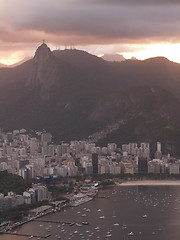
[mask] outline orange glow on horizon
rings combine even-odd
[[[18,59],[0,59],[0,63],[5,65],[9,66],[13,64],[17,63],[23,59],[24,58],[20,58]]]
[[[132,57],[132,56],[140,60],[143,60],[154,57],[164,57],[174,62],[180,63],[180,44],[153,44],[151,45],[143,45],[143,49],[138,51],[133,52],[135,53],[127,52],[123,53],[123,56],[128,59]]]
[[[127,59],[131,59],[129,58],[134,57],[140,60],[149,59],[147,58],[162,56],[160,57],[165,57],[172,61],[179,63],[180,63],[180,43],[176,44],[163,43],[159,44],[144,44],[140,45],[136,44],[108,45],[96,45],[80,46],[75,49],[81,49],[95,55],[99,57],[101,57],[105,54],[117,54],[117,53],[122,55]],[[35,49],[33,49],[27,53],[22,51],[17,51],[13,53],[11,53],[8,57],[4,56],[1,55],[0,62],[1,63],[7,65],[11,65],[16,63],[24,59],[26,55],[29,56],[33,56]],[[53,51],[53,47],[51,46],[51,50]],[[121,49],[125,49],[122,52]]]
[[[12,53],[7,57],[5,56],[1,56],[0,59],[0,63],[7,65],[11,65],[16,63],[22,60],[23,58],[24,60],[25,55],[23,54],[26,54],[22,51],[17,51]]]

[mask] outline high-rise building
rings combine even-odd
[[[159,142],[157,142],[157,152],[161,153],[161,143]]]
[[[109,154],[117,150],[117,144],[115,143],[108,143],[107,147],[108,151]]]
[[[57,145],[56,148],[56,155],[58,156],[62,156],[64,154],[69,153],[70,149],[70,147],[68,143],[62,143],[61,145]]]
[[[39,145],[39,143],[37,139],[38,138],[31,138],[30,143],[30,153],[31,155],[35,155],[37,153]]]
[[[94,153],[92,155],[92,162],[93,170],[93,174],[97,174],[98,172],[98,154]]]
[[[139,158],[138,161],[138,172],[141,173],[147,173],[148,171],[148,162],[147,158]]]
[[[52,141],[52,137],[51,133],[42,133],[41,136],[41,141],[44,142],[51,143]]]
[[[128,154],[135,155],[135,150],[137,147],[137,143],[129,143],[128,146]]]

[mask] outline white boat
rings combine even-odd
[[[81,227],[82,225],[83,224],[76,223],[76,226]]]
[[[99,231],[100,229],[101,228],[98,227],[94,228],[96,231]]]
[[[119,226],[119,223],[114,223],[114,226]]]
[[[141,217],[146,218],[147,218],[147,215],[146,214]]]
[[[98,217],[101,219],[102,219],[106,218],[103,216]]]
[[[96,210],[99,212],[101,212],[101,209]]]
[[[129,236],[134,236],[134,233],[133,232],[129,232],[128,235]]]
[[[111,234],[107,234],[106,237],[111,237],[112,235]]]

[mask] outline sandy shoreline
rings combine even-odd
[[[121,183],[116,183],[116,186],[180,186],[180,180],[153,180],[144,180],[140,181],[129,181]]]

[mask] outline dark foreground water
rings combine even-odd
[[[106,199],[97,198],[80,206],[72,208],[68,208],[63,212],[53,213],[42,218],[43,219],[75,222],[80,224],[83,221],[88,221],[89,225],[72,226],[55,223],[30,222],[17,229],[16,228],[17,233],[22,233],[34,235],[42,235],[52,234],[47,240],[64,239],[64,240],[71,239],[96,239],[129,240],[180,240],[180,187],[174,186],[162,187],[154,186],[145,186],[133,187],[121,186],[104,190],[103,193],[110,196],[110,198]],[[20,240],[29,239],[29,237],[25,237],[8,235],[0,235],[0,239],[7,240]],[[123,230],[122,227],[123,223],[127,225],[127,229]],[[34,237],[33,237],[30,239],[39,239]]]

